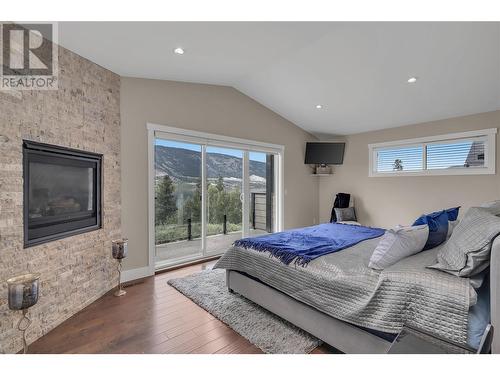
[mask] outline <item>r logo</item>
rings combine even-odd
[[[3,24],[2,30],[3,68],[2,75],[17,76],[49,76],[53,74],[53,66],[52,62],[53,58],[52,28],[52,24]]]

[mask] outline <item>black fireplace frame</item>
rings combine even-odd
[[[23,204],[24,248],[30,247],[75,235],[100,229],[102,225],[102,163],[103,155],[59,146],[46,144],[27,140],[23,140]],[[79,213],[71,214],[59,215],[48,220],[44,218],[34,219],[29,219],[29,165],[30,161],[39,161],[48,160],[55,157],[59,160],[57,164],[64,165],[92,165],[95,170],[94,179],[94,187],[93,212],[84,214]]]

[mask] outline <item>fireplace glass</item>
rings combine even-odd
[[[24,146],[24,211],[25,247],[100,228],[101,222],[100,197],[101,185],[101,155],[25,141]]]

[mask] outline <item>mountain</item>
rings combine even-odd
[[[155,146],[155,167],[157,176],[169,175],[174,181],[195,182],[201,177],[201,154],[195,151],[184,149],[162,146]],[[217,179],[220,175],[226,179],[242,179],[242,160],[236,157],[222,154],[211,153],[207,155],[207,173],[209,179]],[[250,160],[250,175],[255,176],[254,179],[262,178],[266,178],[266,163]]]

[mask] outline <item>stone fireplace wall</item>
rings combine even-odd
[[[28,332],[28,342],[34,341],[101,296],[117,284],[116,265],[111,257],[111,241],[121,237],[120,160],[120,113],[119,100],[120,80],[119,76],[59,46],[59,89],[54,91],[19,91],[11,94],[0,90],[0,353],[14,353],[22,348],[20,333],[15,328],[21,313],[8,310],[6,278],[28,272],[41,273],[40,296],[39,303],[29,310],[33,322]],[[58,145],[103,154],[103,200],[102,229],[23,249],[23,190],[22,143],[23,139]]]

